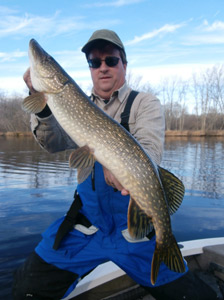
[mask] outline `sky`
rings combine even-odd
[[[27,89],[22,77],[29,65],[28,52],[28,46],[30,38],[35,38],[44,49],[57,60],[60,64],[86,92],[91,89],[91,78],[84,54],[81,51],[82,46],[87,42],[93,31],[104,28],[113,30],[119,35],[125,46],[128,60],[128,71],[135,77],[141,76],[143,82],[148,83],[153,86],[157,85],[165,78],[177,77],[186,80],[195,72],[199,73],[218,64],[223,64],[224,60],[224,0],[113,0],[109,1],[91,0],[40,0],[36,1],[28,0],[0,0],[0,91],[7,95],[16,94],[27,95]]]

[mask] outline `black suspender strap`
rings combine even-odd
[[[65,236],[66,236],[68,232],[72,230],[76,222],[76,218],[80,209],[81,209],[82,205],[81,199],[80,198],[76,189],[74,196],[74,200],[65,218],[58,229],[54,243],[53,248],[53,249],[57,250],[58,249],[61,242],[64,237]]]
[[[126,105],[123,112],[122,111],[121,118],[121,123],[120,123],[128,132],[129,130],[129,119],[131,107],[134,100],[138,93],[137,91],[132,90],[129,95],[127,101]]]

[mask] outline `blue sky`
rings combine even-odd
[[[25,94],[26,90],[22,77],[29,64],[27,52],[29,40],[34,37],[49,54],[53,56],[86,92],[91,87],[91,81],[84,55],[80,49],[86,42],[94,30],[105,28],[116,31],[125,45],[128,58],[128,69],[133,76],[142,76],[143,82],[148,82],[152,85],[156,85],[165,77],[177,76],[187,80],[193,72],[200,72],[205,69],[224,62],[224,0],[169,0],[113,0],[109,1],[91,0],[41,0],[37,1],[27,0],[0,0],[0,90],[8,94],[15,93]]]

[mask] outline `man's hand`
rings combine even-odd
[[[129,191],[123,188],[123,187],[113,175],[109,170],[104,167],[103,166],[104,175],[106,183],[116,189],[120,191],[123,196],[125,196],[129,194]]]
[[[27,86],[28,87],[31,94],[36,92],[37,91],[33,88],[31,80],[30,72],[30,68],[29,67],[25,73],[24,72],[23,78]]]

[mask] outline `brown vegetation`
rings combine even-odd
[[[3,134],[8,133],[9,136],[12,131],[15,135],[15,133],[22,132],[26,132],[30,131],[30,127],[29,122],[30,116],[22,110],[21,105],[23,99],[21,96],[17,95],[9,97],[6,96],[2,93],[0,93],[0,132]]]

